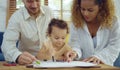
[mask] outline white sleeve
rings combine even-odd
[[[76,59],[79,60],[81,58],[82,54],[81,49],[79,43],[79,39],[78,41],[79,37],[78,39],[77,29],[73,26],[75,25],[71,24],[70,29],[70,35],[69,44],[72,48],[75,52],[76,50],[76,52],[78,56]]]
[[[120,27],[119,23],[115,21],[113,25],[114,25],[112,29],[109,31],[111,32],[109,38],[108,44],[107,44],[106,48],[105,48],[101,51],[98,53],[93,56],[95,56],[102,60],[105,64],[111,65],[112,63],[112,66],[114,62],[118,56],[120,51]],[[107,59],[106,60],[106,58],[107,58]]]
[[[17,21],[15,21],[19,18],[16,16],[18,14],[14,15],[10,18],[8,26],[4,34],[3,39],[2,48],[1,48],[4,55],[6,61],[8,61],[15,62],[17,58],[21,53],[16,46],[16,42],[18,41],[20,34],[19,30],[20,28],[18,25]]]

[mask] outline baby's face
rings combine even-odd
[[[64,43],[65,45],[65,40],[67,33],[67,29],[61,29],[57,27],[53,26],[52,29],[52,33],[50,34],[50,38],[54,47],[60,47],[58,48],[63,47]]]

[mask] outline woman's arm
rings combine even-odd
[[[98,58],[106,64],[112,65],[118,56],[120,51],[120,26],[118,22],[116,21],[115,20],[112,28],[110,31],[110,34],[108,43],[106,47],[106,48],[103,49],[103,50],[96,54],[94,56]]]
[[[77,54],[77,58],[75,59],[79,60],[81,58],[82,54],[81,49],[79,43],[78,33],[77,32],[77,28],[74,28],[76,27],[72,24],[71,23],[70,30],[70,35],[69,44],[72,48]]]

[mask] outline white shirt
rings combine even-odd
[[[47,7],[45,6],[43,6],[39,9],[41,10],[41,14],[35,19],[35,18],[30,16],[26,8],[22,8],[15,12],[10,19],[9,22],[7,29],[5,32],[2,46],[2,50],[5,57],[5,60],[8,61],[12,61],[16,62],[15,61],[20,54],[25,51],[26,51],[32,54],[32,55],[36,55],[36,54],[40,48],[41,44],[41,42],[43,42],[46,38],[46,34],[47,28],[49,23],[52,18],[51,10]],[[18,46],[20,47],[16,48],[16,43],[19,39],[19,44]]]
[[[83,59],[91,56],[95,56],[101,60],[106,64],[111,65],[113,65],[114,62],[118,56],[120,51],[120,27],[118,22],[116,21],[118,20],[114,21],[113,28],[109,29],[105,28],[102,28],[100,27],[97,32],[96,36],[97,40],[96,38],[97,41],[96,46],[94,49],[94,44],[90,34],[88,30],[88,28],[86,24],[84,26],[82,30],[82,28],[78,28],[78,29],[72,24],[71,23],[70,32],[70,39],[69,43],[71,47],[72,46],[73,49],[77,52],[78,56],[78,57]]]
[[[96,36],[92,38],[94,47],[95,49],[97,44],[97,39]]]

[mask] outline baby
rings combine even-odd
[[[72,49],[69,45],[65,43],[66,37],[69,32],[68,26],[66,22],[62,20],[56,19],[52,19],[48,27],[47,35],[48,39],[48,40],[44,42],[42,47],[38,53],[36,57],[38,58],[36,59],[43,60],[51,60],[54,55],[54,59],[57,60],[68,61],[68,62],[73,60],[76,56],[76,52],[72,50]]]

